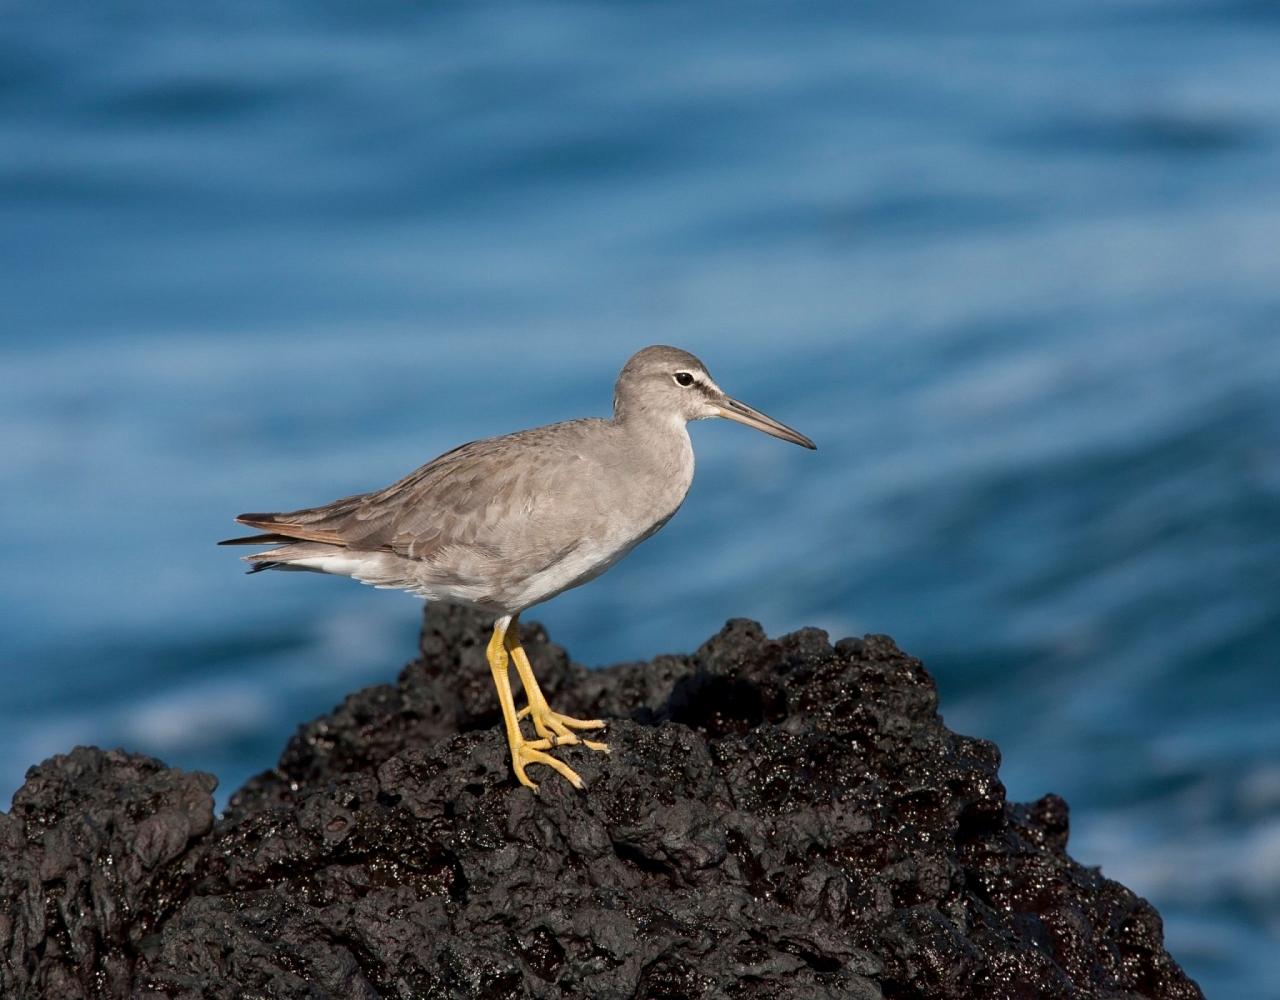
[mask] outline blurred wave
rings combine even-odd
[[[835,633],[888,631],[934,670],[951,726],[999,742],[1011,796],[1061,792],[1073,805],[1072,853],[1151,898],[1165,916],[1171,949],[1212,996],[1280,997],[1280,671],[1280,278],[1279,67],[1274,6],[1231,2],[913,5],[389,5],[74,5],[6,6],[0,73],[0,514],[7,531],[0,636],[0,793],[12,793],[29,763],[78,743],[121,744],[219,774],[224,794],[273,759],[294,726],[414,655],[419,604],[340,581],[284,574],[245,581],[230,553],[211,547],[239,510],[295,507],[382,485],[462,440],[608,409],[616,368],[640,345],[668,341],[700,353],[725,388],[815,437],[816,455],[728,426],[695,427],[700,473],[681,515],[613,572],[535,612],[588,664],[692,648],[731,615],[759,617],[773,633],[816,623]]]

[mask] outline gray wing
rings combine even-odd
[[[584,486],[601,473],[598,451],[581,447],[586,439],[600,434],[604,421],[586,420],[562,423],[468,443],[442,455],[385,489],[343,498],[323,506],[282,513],[242,515],[236,520],[282,535],[363,550],[382,550],[421,562],[455,561],[464,549],[470,559],[513,559],[553,562],[580,537],[579,527],[607,513]],[[529,551],[534,542],[541,551]]]

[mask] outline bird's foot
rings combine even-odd
[[[609,749],[605,743],[582,738],[575,734],[573,730],[596,730],[605,728],[605,722],[601,720],[583,720],[561,714],[544,705],[541,711],[534,712],[533,706],[528,706],[517,713],[518,720],[527,716],[531,717],[535,730],[539,737],[553,747],[560,745],[582,745],[592,750],[608,753]]]
[[[511,746],[513,769],[519,782],[537,793],[540,787],[527,776],[525,769],[530,764],[543,764],[554,769],[579,790],[584,789],[584,782],[576,772],[562,761],[545,752],[556,744],[551,739],[545,738],[533,741],[526,741],[521,738]]]

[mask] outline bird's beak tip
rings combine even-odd
[[[811,450],[816,450],[816,444],[806,436],[737,400],[726,396],[721,404],[717,407],[720,416],[745,425]]]

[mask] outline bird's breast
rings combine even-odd
[[[534,604],[597,577],[658,530],[675,514],[690,489],[694,468],[693,453],[683,425],[664,448],[620,448],[605,462],[583,463],[573,484],[562,482],[563,493],[547,501],[546,520],[531,534],[547,541],[554,537],[557,543],[542,550],[548,557],[538,570],[524,578],[510,604]]]
[[[623,488],[617,491],[615,497],[620,507],[627,511],[629,521],[640,537],[647,537],[659,528],[678,510],[690,488],[694,472],[694,456],[690,439],[682,421],[672,427],[669,434],[636,447],[624,456],[618,479]]]

